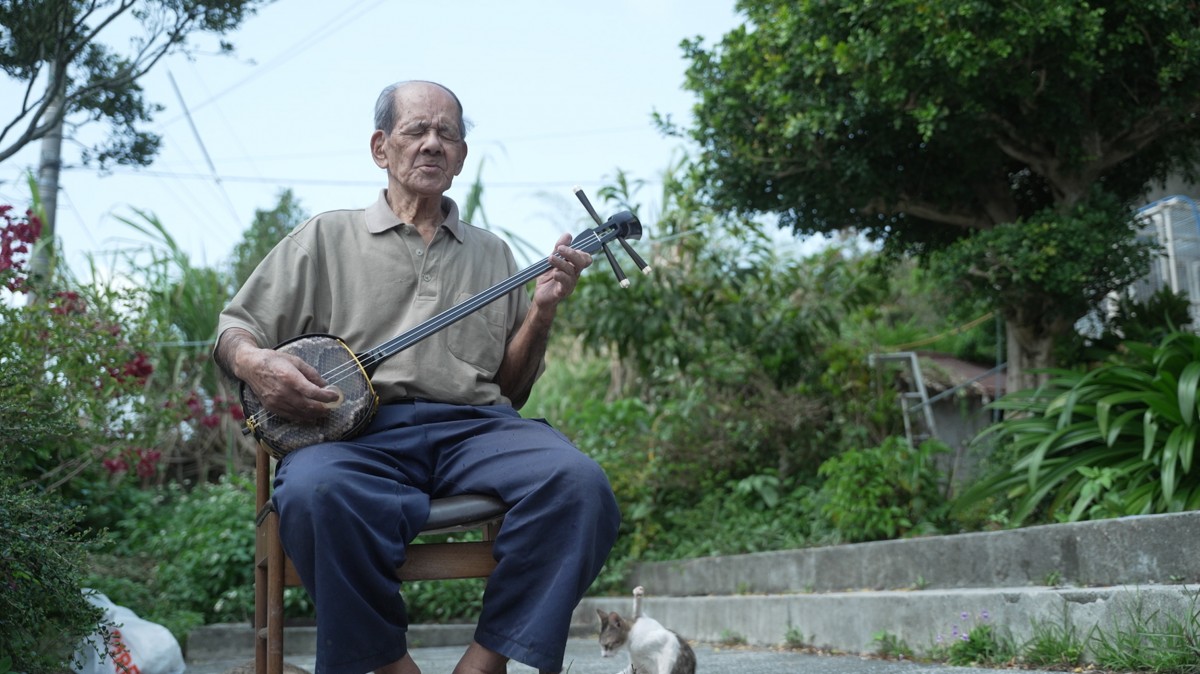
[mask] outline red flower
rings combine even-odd
[[[220,416],[216,414],[211,414],[203,417],[201,423],[206,427],[212,429],[217,428],[221,422]]]
[[[60,291],[53,295],[55,301],[51,305],[51,312],[57,315],[82,314],[86,312],[87,306],[86,301],[80,297],[78,293],[71,291]]]
[[[188,419],[201,417],[205,411],[204,406],[197,394],[193,391],[189,396],[185,403],[189,413]]]
[[[129,378],[135,379],[139,384],[144,386],[147,380],[154,370],[154,366],[144,352],[137,352],[133,358],[125,363],[119,370],[112,367],[107,368],[108,373],[119,382],[123,383]]]
[[[162,455],[160,451],[156,450],[151,450],[139,449],[137,452],[139,456],[137,467],[137,472],[138,476],[144,479],[153,478],[157,471],[157,465]]]
[[[118,475],[128,471],[129,467],[123,458],[107,458],[109,459],[104,459],[102,463],[105,469],[109,471],[110,475]]]
[[[0,272],[11,271],[4,283],[5,287],[14,292],[22,292],[26,290],[26,267],[32,246],[41,236],[42,224],[38,217],[27,211],[23,220],[10,216],[12,205],[0,205]]]

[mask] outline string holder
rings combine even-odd
[[[650,266],[632,247],[622,235],[615,238],[645,276],[653,272]],[[606,242],[601,247],[621,287],[626,288],[630,287],[630,282],[617,261]],[[576,186],[573,191],[588,213],[598,226],[604,226],[605,222],[598,214],[580,186]]]

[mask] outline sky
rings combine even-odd
[[[436,80],[457,92],[470,123],[467,164],[448,194],[462,204],[476,175],[482,175],[484,212],[491,226],[506,229],[549,252],[558,234],[579,231],[591,222],[571,189],[581,185],[605,218],[608,214],[595,193],[621,170],[647,184],[640,195],[647,204],[647,236],[653,236],[652,213],[663,172],[689,148],[683,139],[663,137],[651,120],[655,111],[687,125],[696,97],[682,88],[687,65],[680,42],[700,35],[709,47],[742,21],[731,0],[612,0],[604,3],[519,0],[444,0],[435,3],[404,0],[279,0],[258,12],[228,37],[236,49],[234,56],[221,56],[208,49],[191,60],[178,55],[161,62],[141,81],[147,99],[165,106],[150,128],[164,139],[156,162],[146,169],[117,168],[105,176],[92,167],[68,166],[61,177],[57,230],[67,261],[78,270],[87,253],[102,254],[139,238],[119,217],[137,219],[134,209],[155,213],[196,265],[222,266],[258,210],[271,210],[284,188],[292,189],[306,213],[370,205],[385,179],[367,153],[375,99],[386,84],[409,79]],[[37,143],[0,165],[0,203],[29,204],[24,174],[37,168]],[[0,81],[0,101],[18,85]],[[67,160],[78,155],[68,146]]]

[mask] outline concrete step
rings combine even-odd
[[[935,645],[984,622],[1010,636],[1017,645],[1025,643],[1036,634],[1071,625],[1082,642],[1098,627],[1107,634],[1132,631],[1130,616],[1175,618],[1185,623],[1200,610],[1196,600],[1200,584],[1064,588],[1047,587],[864,591],[800,594],[646,597],[643,611],[686,638],[700,642],[717,643],[736,641],[755,646],[807,645],[852,654],[877,652],[879,635],[885,634],[904,641],[916,654],[928,654]],[[599,622],[596,609],[630,615],[631,598],[585,598],[572,617],[580,632],[589,624],[596,635]]]
[[[985,613],[994,626],[1007,630],[1018,644],[1028,640],[1040,627],[1072,625],[1084,640],[1094,629],[1117,630],[1137,611],[1187,621],[1200,610],[1200,559],[1194,543],[1200,539],[1200,511],[966,534],[640,564],[632,572],[629,586],[644,586],[646,612],[689,639],[717,642],[736,637],[752,645],[772,646],[791,641],[853,653],[875,651],[877,635],[885,633],[908,643],[918,653],[929,651],[939,635],[948,639],[954,630],[969,630]],[[588,598],[574,614],[575,623],[598,625],[596,609],[629,614],[630,598]]]
[[[1196,555],[1196,541],[1200,541],[1200,511],[970,534],[642,564],[631,575],[629,586],[645,586],[647,613],[690,640],[715,643],[736,639],[755,646],[776,646],[792,641],[849,653],[874,652],[876,635],[887,633],[922,654],[955,629],[968,630],[983,617],[1020,643],[1029,639],[1040,626],[1072,624],[1082,639],[1094,629],[1117,630],[1138,612],[1185,620],[1200,613],[1200,555]],[[206,626],[188,636],[188,658],[250,657],[254,637],[248,625]],[[630,613],[630,597],[585,598],[573,616],[572,637],[594,639],[598,631],[597,609]],[[471,625],[414,625],[410,633],[413,646],[455,646],[468,644],[475,629]],[[288,654],[314,653],[315,629],[291,627],[286,642]]]
[[[1025,587],[1053,585],[1098,586],[1200,583],[1200,558],[1193,543],[1200,540],[1200,512],[1185,512],[986,532],[640,564],[634,569],[629,586],[643,585],[649,597],[754,594],[785,594],[872,589],[880,590]]]

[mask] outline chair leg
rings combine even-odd
[[[254,620],[253,624],[255,643],[255,674],[266,674],[267,664],[267,642],[264,634],[260,634],[260,630],[264,630],[267,622],[267,587],[269,574],[265,560],[262,555],[263,540],[260,532],[256,539],[256,558],[254,584],[255,600]]]
[[[284,579],[283,575],[284,557],[278,531],[278,514],[268,507],[271,469],[270,457],[265,450],[259,446],[256,462],[256,505],[258,514],[256,518],[254,635],[255,639],[255,674],[283,674],[283,601]]]
[[[278,533],[278,515],[273,512],[267,518],[266,526],[269,545],[267,560],[268,571],[266,621],[267,674],[283,674],[284,625],[283,597],[284,591],[284,555]]]

